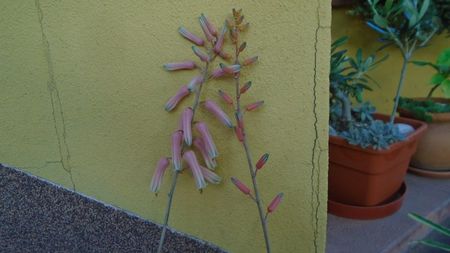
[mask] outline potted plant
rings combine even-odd
[[[375,54],[364,58],[361,48],[357,53],[355,59],[346,55],[346,50],[336,50],[348,40],[344,37],[332,43],[330,69],[330,127],[329,150],[329,212],[340,216],[365,219],[383,217],[397,210],[401,205],[402,197],[389,201],[397,192],[404,193],[403,181],[410,159],[416,148],[418,139],[426,127],[425,123],[413,120],[397,118],[395,123],[405,123],[413,127],[410,131],[404,131],[402,125],[391,123],[387,115],[374,114],[375,108],[361,98],[364,90],[370,90],[369,81],[373,79],[366,73],[386,58],[376,61]],[[352,104],[352,100],[357,102],[356,106]]]
[[[432,87],[426,97],[418,98],[401,98],[399,102],[399,112],[401,116],[420,120],[428,122],[428,129],[419,143],[418,148],[411,161],[412,171],[422,175],[434,177],[450,177],[450,158],[448,155],[450,152],[450,62],[450,48],[446,48],[439,56],[435,63],[420,61],[413,61],[414,64],[421,66],[431,66],[436,71],[431,80]],[[433,95],[438,88],[441,88],[446,98],[434,98]]]

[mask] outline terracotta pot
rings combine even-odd
[[[403,182],[411,157],[416,150],[418,141],[425,131],[427,126],[424,122],[403,118],[396,118],[395,122],[408,124],[414,127],[415,131],[404,141],[393,144],[386,150],[382,150],[364,149],[360,147],[348,144],[346,140],[340,137],[330,136],[329,141],[329,199],[333,201],[349,205],[364,206],[375,206],[386,201],[394,195],[400,188]],[[377,114],[375,117],[385,122],[389,120],[389,116]]]
[[[413,156],[410,164],[417,169],[431,170],[438,172],[450,172],[450,113],[431,113],[433,121],[428,123],[428,128],[424,135],[419,142],[417,150]],[[412,113],[404,109],[400,108],[399,109],[400,116],[414,119],[415,118]],[[450,104],[450,99],[440,98],[433,98],[432,101],[443,103]],[[425,98],[414,98],[414,100],[421,101],[427,100]]]
[[[335,7],[339,7],[351,5],[356,1],[354,0],[332,0],[332,6]]]

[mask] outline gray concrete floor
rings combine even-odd
[[[412,241],[423,238],[431,231],[406,216],[411,211],[430,218],[435,221],[442,223],[446,221],[450,216],[450,180],[424,178],[409,174],[406,176],[406,183],[408,188],[402,208],[396,213],[391,216],[382,219],[366,221],[353,220],[339,217],[329,214],[328,219],[327,244],[326,253],[370,253],[417,252],[418,248],[414,248],[415,246]],[[420,248],[424,252],[429,249]]]

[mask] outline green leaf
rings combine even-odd
[[[409,213],[408,216],[413,219],[427,226],[432,228],[434,231],[438,232],[447,236],[450,236],[450,229],[447,228],[437,224],[417,214],[413,213]]]
[[[373,20],[375,23],[377,25],[382,28],[386,28],[388,24],[387,25],[387,20],[379,15],[377,14],[375,14],[373,18]]]
[[[445,76],[439,73],[435,74],[434,74],[431,80],[431,83],[435,85],[438,84],[442,83],[446,78]]]
[[[418,20],[422,19],[423,17],[426,13],[430,5],[430,0],[423,0],[422,6],[421,6],[419,14]]]
[[[439,56],[437,60],[437,64],[440,65],[445,65],[450,66],[450,48],[446,48]]]
[[[450,245],[449,245],[435,241],[431,240],[421,240],[417,241],[417,242],[425,245],[430,247],[440,249],[447,252],[450,252]]]
[[[450,80],[445,80],[441,85],[443,91],[445,96],[448,98],[450,98]]]
[[[387,0],[385,1],[384,10],[385,12],[389,12],[391,9],[393,5],[393,0]]]

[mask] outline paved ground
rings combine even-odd
[[[106,205],[41,180],[17,170],[4,167],[0,163],[0,252],[148,252],[156,248],[160,233],[160,229],[158,225],[129,214],[121,210]],[[170,232],[167,237],[165,252],[225,252],[216,247],[180,233]]]
[[[403,206],[397,213],[389,217],[383,219],[368,221],[361,221],[353,220],[337,217],[333,215],[328,215],[327,253],[357,253],[362,252],[366,253],[421,252],[434,252],[429,249],[415,246],[410,242],[425,237],[430,231],[406,216],[410,212],[414,212],[431,218],[440,223],[445,223],[450,216],[450,180],[429,179],[408,174],[406,180],[408,188]]]

